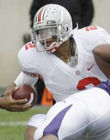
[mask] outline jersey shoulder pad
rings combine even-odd
[[[89,38],[89,39],[92,39],[90,37],[94,38],[94,39],[97,38],[97,37],[100,38],[102,35],[104,35],[106,31],[104,29],[98,26],[88,26],[81,29],[77,30],[77,34],[79,34],[82,35],[84,38]],[[84,36],[83,35],[84,35]]]
[[[73,35],[74,39],[78,42],[76,43],[80,42],[80,43],[83,47],[85,49],[89,51],[93,50],[95,47],[101,44],[109,43],[110,41],[110,36],[103,28],[96,26],[87,26],[89,27],[85,27],[81,29],[79,29],[73,33]]]
[[[22,58],[22,59],[29,56],[31,54],[35,51],[35,44],[34,44],[31,42],[30,42],[26,44],[19,50],[18,54],[18,58]]]
[[[34,59],[36,51],[34,50],[36,50],[35,46],[36,45],[31,42],[30,42],[28,43],[21,48],[18,53],[18,58],[20,65],[22,69],[27,66],[29,66],[29,64],[32,64],[32,60],[34,63]]]
[[[24,46],[25,51],[30,50],[32,49],[30,48],[35,48],[35,44],[31,41],[32,42],[29,42],[26,44]]]

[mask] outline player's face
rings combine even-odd
[[[52,43],[57,41],[58,40],[52,37],[50,39],[49,37],[46,41],[47,48],[48,47],[52,44]]]
[[[43,45],[44,40],[45,42],[47,46],[47,47],[51,45],[52,43],[57,41],[57,28],[56,27],[53,27],[49,28],[41,29],[37,31],[36,30],[36,34],[38,39],[42,44]]]
[[[57,28],[56,27],[52,27],[50,28],[46,28],[38,30],[36,32],[37,37],[39,41],[41,40],[45,40],[54,36],[57,36]]]

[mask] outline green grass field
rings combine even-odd
[[[28,111],[24,112],[9,112],[1,109],[0,112],[0,140],[24,140],[24,136],[26,125],[26,124],[29,119],[33,114],[46,113],[48,111],[49,107],[45,107],[38,106],[34,107]]]

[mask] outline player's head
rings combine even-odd
[[[33,27],[33,32],[35,41],[38,41],[44,46],[45,50],[49,51],[50,52],[55,52],[62,43],[66,41],[70,38],[70,33],[72,29],[72,19],[68,11],[63,7],[59,5],[55,4],[49,4],[40,8],[36,14],[34,18]]]

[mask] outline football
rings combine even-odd
[[[36,103],[37,101],[37,92],[34,90],[36,89],[34,89],[29,85],[23,84],[25,85],[20,85],[18,90],[14,93],[13,92],[12,98],[17,100],[18,99],[27,99],[27,103],[25,104],[27,104],[31,103],[33,107]]]

